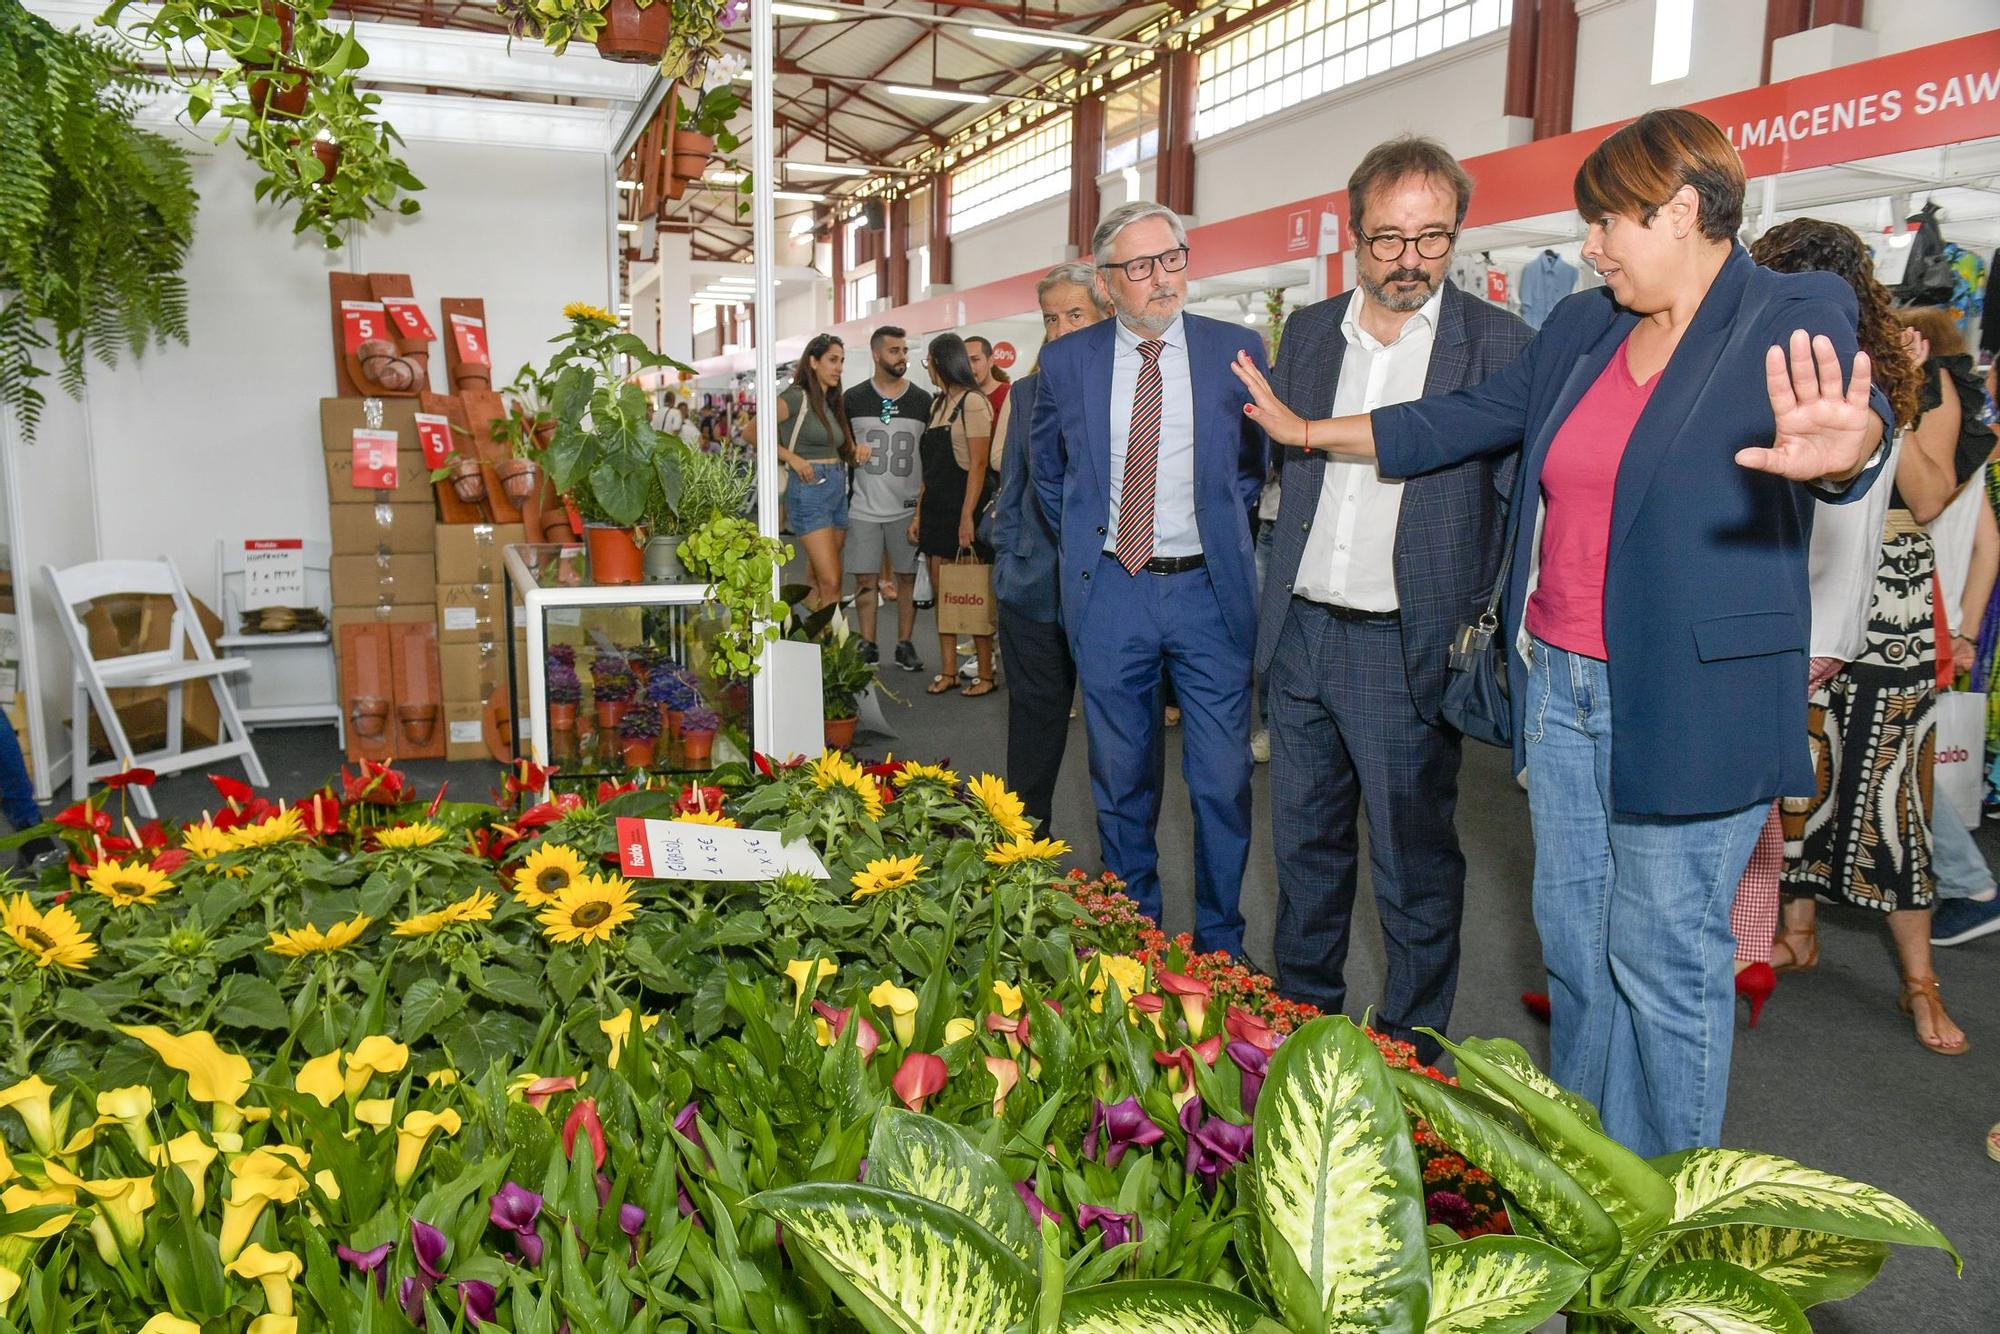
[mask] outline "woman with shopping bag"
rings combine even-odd
[[[991,589],[991,550],[977,540],[978,518],[991,500],[989,458],[993,429],[993,408],[977,386],[963,339],[944,333],[931,341],[924,362],[936,390],[929,425],[918,442],[923,484],[909,533],[927,562],[937,600],[940,670],[926,689],[935,696],[950,691],[957,677],[957,640],[961,631],[973,635],[979,674],[959,692],[973,698],[993,691],[994,606]]]

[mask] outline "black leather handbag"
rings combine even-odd
[[[1444,720],[1469,738],[1502,748],[1511,748],[1513,732],[1508,674],[1508,647],[1501,633],[1500,610],[1510,574],[1514,543],[1509,532],[1498,574],[1487,603],[1477,621],[1460,629],[1450,650],[1447,679],[1440,708]]]

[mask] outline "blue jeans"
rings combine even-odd
[[[0,810],[17,832],[42,823],[42,815],[33,794],[33,788],[15,732],[7,720],[0,717]]]
[[[1995,877],[1952,803],[1941,795],[1934,797],[1932,813],[1932,867],[1937,897],[1941,900],[1974,898],[1991,893],[1996,887]]]
[[[1607,664],[1534,640],[1529,665],[1524,723],[1529,793],[1536,848],[1534,911],[1549,978],[1553,1078],[1598,1105],[1606,1132],[1645,1158],[1720,1141],[1734,1028],[1733,939],[1729,918],[1734,893],[1768,812],[1768,801],[1723,814],[1677,817],[1627,815],[1613,810],[1611,792],[1612,715]]]
[[[815,482],[808,484],[787,468],[787,484],[784,496],[786,517],[794,534],[802,535],[828,528],[844,530],[848,525],[847,468],[842,462],[812,464]]]

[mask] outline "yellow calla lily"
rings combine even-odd
[[[354,1113],[356,1121],[379,1131],[386,1129],[392,1124],[394,1116],[394,1102],[390,1099],[362,1099],[355,1104]]]
[[[169,1312],[162,1312],[153,1316],[139,1329],[138,1334],[201,1334],[201,1327],[195,1322],[178,1317]]]
[[[98,1093],[94,1102],[100,1118],[122,1125],[142,1155],[149,1155],[154,1143],[149,1119],[154,1107],[154,1097],[145,1085],[133,1085]]]
[[[457,1070],[449,1068],[441,1068],[427,1073],[424,1077],[427,1087],[435,1089],[450,1087],[457,1084],[461,1077]]]
[[[262,1286],[267,1310],[274,1315],[291,1316],[294,1310],[292,1283],[302,1272],[303,1266],[298,1256],[290,1251],[273,1252],[256,1243],[251,1243],[242,1250],[236,1259],[225,1267],[225,1272],[235,1277],[258,1282]]]
[[[297,1316],[266,1314],[252,1320],[246,1330],[246,1334],[297,1334],[298,1322]]]
[[[351,1100],[358,1098],[374,1074],[393,1075],[403,1070],[409,1061],[409,1047],[383,1035],[373,1035],[364,1038],[347,1058],[346,1095]]]
[[[912,991],[884,980],[868,992],[868,1002],[890,1014],[897,1041],[906,1048],[914,1042],[918,996]]]
[[[322,1169],[313,1176],[314,1183],[329,1200],[340,1200],[341,1194],[338,1179],[329,1169]]]
[[[344,1053],[337,1049],[305,1062],[294,1076],[294,1090],[313,1098],[324,1108],[330,1108],[344,1093],[346,1087],[340,1070]]]
[[[161,1145],[154,1145],[148,1156],[155,1166],[171,1165],[180,1169],[190,1186],[193,1209],[198,1216],[205,1206],[205,1173],[219,1151],[203,1139],[198,1132],[189,1131]]]
[[[840,967],[836,962],[823,958],[813,960],[795,959],[786,965],[784,971],[795,987],[795,1009],[803,1005],[807,990],[816,982],[824,982],[838,973]]]
[[[36,1075],[31,1075],[4,1090],[0,1090],[0,1108],[11,1108],[23,1121],[31,1144],[39,1154],[49,1155],[55,1152],[60,1133],[52,1106],[54,1087]]]
[[[218,1250],[225,1263],[234,1259],[242,1250],[254,1225],[269,1203],[292,1203],[305,1191],[308,1182],[293,1163],[273,1150],[260,1149],[231,1160],[229,1193],[225,1199]]]
[[[201,1030],[178,1036],[156,1026],[120,1026],[120,1030],[147,1045],[167,1065],[188,1075],[188,1096],[211,1105],[213,1122],[217,1130],[235,1130],[243,1117],[237,1106],[249,1090],[251,1066],[241,1055],[222,1051],[211,1034]]]
[[[625,1042],[630,1038],[635,1009],[628,1007],[624,1012],[612,1018],[599,1021],[599,1028],[609,1037],[610,1047],[608,1062],[611,1068],[616,1069]],[[659,1024],[660,1015],[645,1015],[640,1020],[642,1031],[651,1031]]]
[[[39,1189],[23,1184],[14,1184],[0,1192],[0,1208],[9,1214],[33,1208],[51,1205],[73,1206],[75,1202],[74,1190],[61,1187]],[[70,1223],[70,1217],[56,1216],[16,1236],[26,1239],[41,1239],[61,1233]]]
[[[1024,999],[1021,989],[1003,981],[996,979],[992,984],[993,995],[999,1000],[1002,1014],[1008,1017],[1014,1017],[1020,1013]]]
[[[86,1190],[97,1200],[97,1216],[108,1223],[120,1249],[128,1258],[135,1257],[144,1235],[144,1216],[156,1203],[154,1177],[147,1176],[103,1179],[84,1183]]]
[[[0,1312],[4,1312],[6,1307],[22,1285],[23,1280],[16,1270],[0,1261]]]
[[[456,1111],[448,1109],[440,1113],[419,1110],[408,1112],[398,1127],[398,1143],[393,1178],[399,1187],[407,1185],[415,1171],[426,1144],[433,1134],[456,1135],[461,1127],[461,1119]]]
[[[5,1142],[0,1140],[0,1186],[15,1180],[21,1175],[14,1165],[6,1150]]]
[[[977,1025],[970,1019],[959,1017],[946,1022],[944,1033],[944,1041],[948,1045],[972,1036],[977,1032]]]

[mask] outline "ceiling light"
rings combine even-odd
[[[817,22],[834,21],[842,16],[836,11],[825,7],[792,3],[787,0],[776,0],[769,6],[772,14],[808,21]]]
[[[636,181],[618,180],[617,187],[620,191],[635,192],[641,190],[641,184]]]
[[[708,170],[703,179],[710,184],[733,186],[740,184],[746,174],[741,171],[725,169]]]
[[[861,178],[869,176],[872,172],[866,167],[843,164],[796,162],[785,162],[786,172],[815,175]]]
[[[1093,44],[1084,39],[1055,33],[1030,31],[1022,29],[989,27],[978,27],[973,29],[973,35],[990,39],[1052,49],[1075,51],[1088,51]]]
[[[988,95],[943,88],[930,88],[901,84],[888,84],[883,88],[886,92],[907,98],[940,100],[972,105],[985,105],[992,100]]]
[[[621,233],[637,233],[639,230],[639,225],[635,222],[619,222],[616,226],[616,230]]]
[[[818,203],[827,201],[826,194],[803,191],[783,190],[773,190],[772,195],[773,199],[800,201]]]

